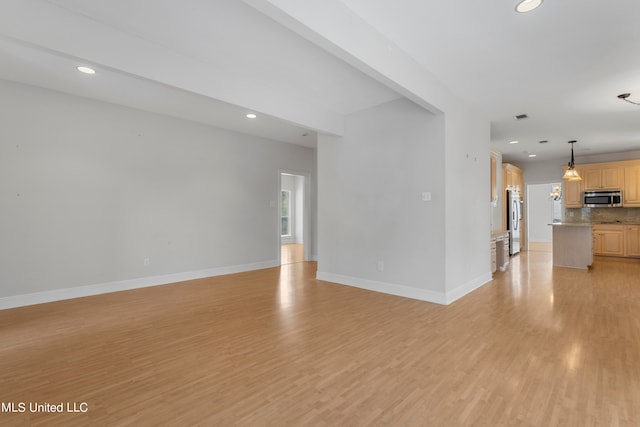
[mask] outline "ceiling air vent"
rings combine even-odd
[[[517,120],[522,120],[527,118],[529,117],[525,114],[520,114],[513,117]]]

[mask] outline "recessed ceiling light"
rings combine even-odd
[[[523,0],[517,4],[516,9],[517,12],[522,13],[530,12],[538,7],[542,4],[543,0]]]
[[[532,158],[538,156],[535,154],[529,154],[528,157]]]
[[[79,71],[86,74],[95,74],[96,72],[95,70],[89,67],[83,66],[78,66],[77,69]]]
[[[255,119],[257,117],[256,114],[251,113],[247,113],[249,114],[246,114],[246,117],[251,119]]]
[[[508,143],[512,144],[517,144],[520,142],[517,140],[513,140]]]

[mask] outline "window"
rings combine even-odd
[[[281,217],[281,236],[291,236],[291,223],[290,219],[291,203],[291,192],[288,190],[282,190]]]

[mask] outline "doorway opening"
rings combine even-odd
[[[308,183],[308,177],[304,175],[288,172],[281,172],[280,177],[279,212],[279,242],[280,265],[303,262],[308,259],[305,246],[307,238],[307,226],[308,220],[306,200],[306,187]]]
[[[554,222],[560,222],[562,217],[562,183],[548,183],[546,184],[532,184],[527,186],[528,196],[528,234],[529,250],[550,252],[552,249],[552,229],[550,224]]]

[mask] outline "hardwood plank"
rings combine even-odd
[[[538,242],[530,241],[529,243],[528,250],[530,251],[534,251],[551,252],[552,250],[552,242]]]
[[[0,402],[88,402],[88,413],[0,413],[0,425],[252,425],[537,425],[575,426],[598,425],[640,426],[640,262],[636,260],[597,258],[589,271],[551,267],[551,253],[533,251],[514,256],[507,271],[496,274],[493,281],[447,307],[314,280],[316,263],[298,263],[271,269],[0,311]]]
[[[281,265],[302,262],[304,262],[304,244],[282,244],[281,247]]]

